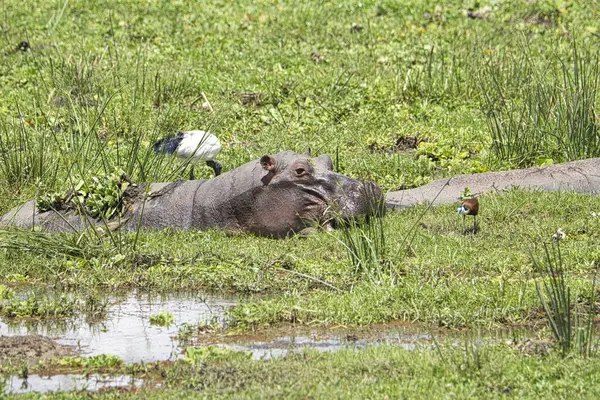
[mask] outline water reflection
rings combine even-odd
[[[111,297],[106,319],[102,322],[88,322],[82,317],[64,321],[24,322],[12,322],[0,320],[0,335],[13,336],[37,334],[55,339],[58,343],[73,346],[84,356],[107,354],[117,356],[127,363],[148,362],[174,359],[180,350],[174,338],[178,332],[178,327],[185,323],[190,324],[207,323],[211,321],[223,322],[225,310],[235,304],[234,300],[200,294],[182,294],[162,296],[133,293],[123,299]],[[174,324],[168,327],[150,325],[150,316],[165,311],[171,313],[175,319]]]

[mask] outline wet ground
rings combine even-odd
[[[223,323],[225,310],[235,304],[235,300],[200,294],[182,294],[161,296],[133,292],[124,297],[108,296],[109,307],[106,318],[102,321],[88,322],[83,316],[65,321],[21,321],[0,319],[0,360],[27,360],[31,366],[39,361],[75,355],[85,357],[105,354],[117,356],[125,363],[132,363],[173,360],[181,356],[182,352],[176,339],[180,328],[186,324]],[[123,387],[130,388],[142,385],[142,381],[123,376],[111,377],[95,374],[88,377],[77,374],[43,376],[31,374],[25,379],[15,376],[9,377],[5,384],[5,393],[13,393],[82,390],[94,391],[106,388]],[[166,311],[173,315],[174,323],[167,327],[152,325],[149,317]]]
[[[40,361],[74,355],[75,351],[72,347],[60,344],[49,338],[37,335],[29,336],[0,336],[0,362],[6,362],[22,360],[27,360],[30,366]]]
[[[251,353],[254,359],[267,359],[286,356],[289,352],[297,352],[302,351],[307,348],[323,352],[332,351],[348,348],[359,349],[377,345],[385,344],[399,346],[409,350],[413,350],[418,346],[426,345],[431,342],[431,336],[426,334],[412,333],[395,333],[390,332],[386,337],[377,339],[368,338],[360,339],[345,335],[340,336],[334,335],[329,336],[322,333],[318,333],[304,336],[299,336],[291,335],[278,337],[270,340],[266,339],[262,339],[250,341],[241,340],[237,342],[221,343],[214,344],[217,346],[239,351],[246,351]]]
[[[109,307],[106,317],[102,322],[87,322],[83,317],[61,322],[0,321],[0,359],[27,359],[30,363],[68,355],[77,355],[86,357],[103,354],[117,356],[125,363],[132,363],[175,360],[185,355],[185,345],[198,346],[209,345],[250,352],[254,359],[268,359],[309,348],[319,351],[334,351],[347,348],[359,349],[383,344],[399,346],[411,351],[420,346],[433,346],[437,340],[451,341],[464,335],[458,332],[451,332],[425,326],[397,323],[358,329],[339,327],[317,329],[288,327],[235,336],[211,332],[199,334],[193,329],[194,335],[189,339],[180,343],[177,338],[181,327],[210,323],[224,324],[226,309],[236,304],[236,300],[195,293],[160,296],[133,292],[123,297],[108,296]],[[86,390],[90,391],[116,387],[133,388],[143,386],[143,381],[124,376],[106,377],[97,374],[86,377],[78,374],[42,376],[32,374],[25,379],[15,376],[9,377],[5,383],[5,393],[40,392],[63,390]],[[174,315],[174,323],[167,327],[155,326],[150,323],[150,316],[166,311]],[[506,340],[510,337],[505,333],[487,334],[486,340]]]
[[[418,324],[407,322],[392,322],[394,323],[372,325],[367,327],[345,327],[341,326],[326,328],[287,327],[276,329],[265,329],[251,334],[237,335],[212,335],[197,338],[195,345],[211,345],[234,350],[251,352],[253,359],[267,359],[286,356],[289,352],[302,352],[305,348],[323,352],[345,349],[363,349],[367,347],[384,345],[391,346],[397,346],[410,351],[422,348],[429,348],[441,344],[445,345],[460,346],[467,341],[477,344],[486,343],[522,343],[539,344],[532,330],[528,328],[523,328],[488,330],[477,331],[471,330],[454,330],[423,324]]]

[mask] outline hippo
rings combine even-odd
[[[37,212],[34,199],[10,211],[0,219],[0,224],[26,228],[37,226],[52,232],[67,232],[81,229],[89,224],[127,231],[139,229],[152,230],[171,228],[182,230],[203,230],[212,228],[251,233],[278,238],[289,236],[319,224],[334,226],[334,221],[375,214],[385,210],[384,198],[380,187],[371,182],[364,183],[333,171],[333,162],[327,154],[312,158],[309,154],[300,155],[288,150],[272,155],[268,155],[208,180],[179,181],[166,183],[140,184],[128,197],[122,216],[114,218],[110,221],[102,221],[78,214],[73,210]]]
[[[569,191],[597,195],[600,191],[600,157],[557,164],[509,171],[501,171],[462,175],[439,179],[420,187],[387,193],[386,204],[389,209],[413,207],[420,204],[435,203],[435,205],[450,204],[456,203],[461,197],[462,191],[468,186],[473,193],[482,194],[489,192],[498,192],[513,188],[547,191]]]

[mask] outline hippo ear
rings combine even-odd
[[[322,164],[327,170],[332,171],[333,169],[333,162],[330,156],[326,154],[322,154],[324,155],[321,155],[315,159],[318,163]]]
[[[307,145],[306,150],[306,156],[311,157],[311,150],[310,146]]]
[[[270,155],[265,155],[260,159],[260,163],[263,168],[264,169],[268,171],[274,171],[276,165],[276,161],[274,157]]]

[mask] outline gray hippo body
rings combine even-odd
[[[332,172],[331,160],[327,155],[313,159],[290,152],[284,152],[249,163],[216,178],[205,180],[150,184],[149,192],[157,195],[144,201],[146,190],[141,190],[139,201],[134,201],[121,220],[111,222],[126,230],[137,229],[139,223],[143,229],[158,229],[169,227],[180,229],[196,229],[219,228],[281,237],[300,231],[315,221],[325,221],[332,205],[347,217],[370,213],[373,209],[364,192],[381,193],[376,185],[364,185],[347,177]],[[456,203],[465,187],[469,187],[473,194],[515,188],[551,191],[570,191],[595,194],[600,193],[600,157],[561,164],[510,171],[492,172],[439,179],[421,187],[387,193],[386,200],[387,208],[403,208],[433,202],[437,205]],[[82,216],[69,212],[51,212],[37,213],[34,200],[12,210],[0,219],[0,224],[28,228],[37,225],[51,231],[80,230],[84,224]],[[98,221],[87,217],[90,224],[103,224]]]
[[[365,184],[332,171],[331,157],[324,155],[314,158],[289,151],[263,157],[212,179],[151,184],[149,188],[141,187],[135,198],[131,199],[122,217],[110,221],[109,227],[117,226],[122,230],[171,228],[178,229],[203,229],[216,228],[234,231],[244,231],[267,236],[284,237],[302,230],[317,223],[324,223],[333,216],[333,210],[343,217],[352,217],[372,212],[370,193],[381,200],[381,189],[373,183]],[[63,232],[79,230],[87,224],[103,226],[105,222],[77,214],[73,211],[49,212],[38,213],[33,200],[15,209],[0,218],[0,225],[9,225],[25,228],[40,226],[48,231]]]
[[[481,194],[491,191],[499,191],[515,187],[524,189],[550,191],[569,191],[594,194],[600,193],[600,158],[594,158],[559,164],[518,170],[482,173],[469,175],[461,175],[450,178],[439,179],[426,185],[416,188],[388,193],[386,197],[387,208],[402,208],[434,202],[436,205],[457,203],[464,188],[469,187],[471,192]]]

